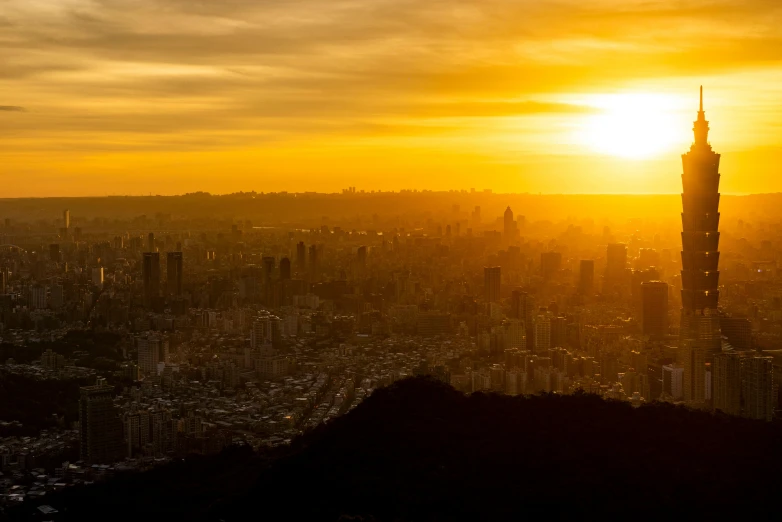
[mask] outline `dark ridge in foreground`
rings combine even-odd
[[[142,520],[146,518],[177,520],[362,520],[395,521],[550,519],[573,517],[616,519],[706,517],[770,518],[776,510],[773,504],[781,492],[782,433],[777,425],[686,410],[661,403],[633,409],[626,403],[607,402],[590,395],[521,397],[476,394],[465,396],[429,378],[412,378],[380,390],[347,415],[296,440],[291,447],[275,453],[257,454],[237,448],[218,456],[194,458],[143,474],[124,476],[92,487],[74,488],[44,500],[60,510],[59,520]],[[28,503],[13,514],[15,518],[29,517],[35,508]]]

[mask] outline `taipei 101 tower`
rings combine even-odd
[[[710,389],[705,366],[721,348],[720,322],[717,312],[719,293],[719,207],[720,155],[713,151],[708,141],[709,126],[703,108],[703,91],[701,86],[700,97],[700,108],[697,119],[694,123],[694,141],[687,153],[682,155],[683,172],[682,179],[683,190],[682,195],[682,288],[681,292],[682,302],[680,336],[680,359],[684,367],[683,383],[685,400],[695,405],[707,403]]]

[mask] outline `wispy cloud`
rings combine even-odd
[[[27,110],[23,107],[19,106],[6,106],[0,105],[0,111],[13,112],[24,112]]]
[[[672,3],[667,0],[316,0],[214,1],[206,0],[4,0],[0,27],[0,97],[34,109],[23,117],[0,120],[0,132],[18,154],[52,148],[98,154],[108,150],[227,150],[273,143],[343,138],[345,144],[376,139],[388,143],[394,136],[428,145],[434,137],[457,132],[467,137],[495,122],[576,117],[592,110],[579,104],[556,102],[573,93],[603,92],[666,78],[692,78],[695,86],[702,77],[780,68],[782,5],[776,0],[696,0]],[[553,130],[549,125],[534,131],[517,126],[515,140]],[[7,105],[1,111],[24,109]]]

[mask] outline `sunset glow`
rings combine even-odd
[[[726,153],[725,172],[752,171],[753,175],[726,177],[724,193],[781,191],[782,181],[771,159],[782,142],[777,120],[782,112],[777,27],[782,17],[772,4],[731,0],[689,2],[686,10],[671,9],[668,2],[518,2],[507,0],[430,2],[363,0],[204,3],[173,0],[99,1],[6,0],[0,8],[0,56],[4,69],[0,92],[0,176],[41,181],[38,186],[14,181],[4,187],[7,195],[148,194],[150,185],[163,195],[198,190],[222,193],[244,190],[336,191],[347,185],[373,190],[468,188],[480,183],[505,192],[616,192],[677,193],[681,166],[678,154],[689,146],[699,84],[705,86],[707,110],[716,123],[711,138]]]

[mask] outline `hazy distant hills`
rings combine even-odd
[[[517,216],[526,216],[527,220],[546,220],[559,221],[569,218],[603,220],[653,219],[663,221],[677,221],[681,210],[680,195],[555,195],[474,193],[464,192],[387,193],[329,194],[246,193],[216,196],[201,193],[181,196],[123,196],[79,198],[0,199],[0,217],[30,223],[59,220],[63,209],[70,209],[74,226],[83,226],[86,231],[98,228],[101,224],[89,221],[95,218],[131,220],[146,216],[138,225],[166,228],[171,225],[171,220],[191,220],[192,224],[202,222],[216,225],[215,220],[250,220],[254,226],[286,224],[309,226],[348,221],[352,224],[366,228],[382,224],[372,219],[376,215],[384,221],[395,216],[405,219],[422,219],[433,216],[447,220],[468,219],[474,206],[481,206],[484,223],[488,225],[501,216],[506,206],[511,206]],[[721,213],[727,219],[777,219],[782,217],[782,194],[760,194],[744,196],[722,196]]]
[[[707,414],[659,404],[633,409],[626,403],[606,402],[594,396],[547,396],[526,398],[477,394],[467,397],[445,385],[425,378],[408,379],[375,393],[352,412],[298,439],[292,448],[275,454],[254,455],[246,450],[235,450],[219,456],[195,458],[144,474],[129,476],[88,488],[75,489],[45,499],[61,511],[61,520],[137,520],[146,518],[174,520],[364,520],[393,521],[590,519],[723,519],[731,515],[743,520],[774,517],[782,483],[779,478],[782,461],[782,433],[777,425]]]

